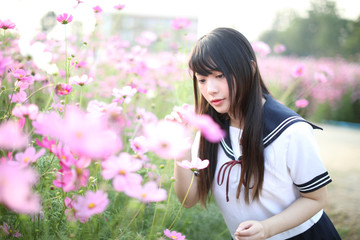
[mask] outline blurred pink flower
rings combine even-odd
[[[21,89],[19,91],[13,94],[14,95],[9,94],[9,99],[11,99],[11,103],[22,103],[26,101],[27,97],[27,95],[25,91]]]
[[[123,4],[117,4],[119,5],[115,5],[114,8],[117,10],[121,10],[125,8],[125,5]]]
[[[58,188],[61,188],[66,192],[79,190],[82,187],[86,187],[89,176],[89,171],[88,169],[78,168],[60,168],[56,174],[56,178],[53,182],[54,186]]]
[[[113,94],[112,94],[115,98],[114,97],[113,102],[117,102],[121,104],[124,103],[130,103],[131,99],[137,92],[137,90],[136,89],[131,87],[132,86],[124,86],[124,87],[120,89],[114,88],[113,90]]]
[[[269,45],[264,42],[260,41],[256,41],[251,43],[253,49],[255,53],[259,54],[262,57],[264,57],[268,55],[271,51],[270,47],[269,46]]]
[[[18,238],[22,236],[19,232],[19,231],[9,228],[11,227],[5,222],[3,222],[3,225],[0,225],[0,229],[2,229],[5,234],[6,235],[12,237]]]
[[[10,20],[6,20],[2,21],[0,19],[0,28],[1,28],[5,30],[10,29],[14,29],[16,25],[12,22]]]
[[[63,112],[64,110],[64,104],[63,104],[59,102],[60,103],[54,103],[52,104],[52,108],[60,112]]]
[[[103,190],[99,190],[95,192],[89,191],[87,191],[84,196],[77,196],[74,203],[73,202],[73,207],[76,211],[76,215],[79,217],[84,218],[89,218],[95,214],[99,214],[105,211],[109,203],[108,194],[102,191]]]
[[[303,108],[307,107],[309,103],[308,100],[304,99],[300,99],[295,102],[297,103],[295,103],[298,108]]]
[[[33,81],[33,77],[29,75],[27,75],[25,71],[22,69],[18,69],[12,73],[13,77],[14,77],[19,81],[27,82],[31,82]]]
[[[298,65],[294,67],[292,74],[293,77],[296,78],[301,77],[303,75],[305,66],[302,64],[298,64]]]
[[[93,9],[95,13],[99,13],[103,11],[100,6],[96,5],[98,6],[93,7]]]
[[[15,160],[24,165],[28,165],[28,164],[36,162],[36,160],[45,154],[45,149],[40,149],[37,153],[34,147],[29,147],[23,152],[16,153],[15,158]]]
[[[171,233],[169,229],[167,229],[163,231],[164,235],[170,239],[183,240],[185,240],[185,236],[180,233],[175,231],[171,231]]]
[[[91,77],[89,77],[85,74],[84,73],[81,77],[77,76],[72,77],[69,79],[69,83],[71,84],[80,85],[78,86],[83,86],[88,84],[92,82],[93,82],[93,78]]]
[[[55,86],[55,93],[60,96],[67,95],[71,93],[72,91],[72,86],[70,84],[60,83]]]
[[[274,53],[280,54],[281,53],[286,51],[286,49],[285,45],[281,44],[277,43],[279,44],[275,44],[273,48]]]
[[[64,14],[59,14],[56,19],[57,19],[57,21],[63,24],[67,24],[71,22],[73,20],[73,16],[71,15],[66,14],[68,13],[62,13]]]
[[[176,30],[185,29],[190,26],[191,22],[189,19],[185,18],[176,18],[171,21],[171,26]]]
[[[219,142],[225,135],[225,131],[209,116],[205,114],[201,115],[196,114],[193,106],[184,103],[182,107],[175,106],[172,113],[164,118],[168,120],[178,121],[176,122],[187,124],[201,131],[202,135],[210,142]]]
[[[153,152],[162,158],[169,159],[174,159],[182,158],[186,151],[190,149],[190,145],[188,132],[186,128],[182,125],[178,123],[164,120],[160,120],[157,124],[148,124],[144,126],[144,130],[145,136],[148,142],[148,146],[149,150]]]
[[[318,82],[322,83],[326,83],[327,82],[327,78],[324,73],[320,72],[315,72],[314,75],[314,79]]]
[[[147,152],[148,150],[146,146],[146,138],[143,136],[139,136],[132,139],[130,139],[130,146],[135,153],[143,154]]]
[[[16,122],[12,121],[8,121],[0,124],[0,149],[12,150],[13,149],[19,149],[23,148],[28,144],[29,140],[28,136],[23,133],[20,127]]]
[[[39,110],[38,106],[34,104],[30,104],[28,105],[17,105],[13,108],[12,113],[15,117],[22,118],[28,118],[32,120],[35,120],[37,117]]]
[[[204,114],[202,115],[193,115],[191,116],[187,119],[190,125],[200,130],[202,135],[209,141],[214,143],[218,142],[224,137],[226,133],[225,132],[209,115]]]
[[[134,198],[138,199],[143,202],[145,203],[150,202],[157,202],[165,200],[167,196],[166,190],[159,188],[155,182],[151,181],[152,182],[148,182],[143,186],[139,185],[128,189],[126,192],[127,195]]]
[[[39,213],[41,209],[40,197],[32,192],[33,186],[37,181],[37,174],[33,169],[29,167],[25,167],[7,162],[8,163],[0,163],[0,202],[12,210],[18,213],[28,214],[35,213]]]
[[[117,157],[113,156],[102,162],[102,169],[103,167],[102,174],[103,178],[108,180],[113,178],[113,186],[116,191],[121,192],[140,184],[142,180],[141,176],[135,172],[141,169],[142,165],[140,161],[132,159],[132,156],[127,153],[123,152]]]
[[[191,161],[186,160],[180,161],[182,162],[177,162],[177,165],[186,169],[191,169],[189,170],[196,171],[202,169],[207,168],[209,164],[209,160],[201,160],[201,159],[197,157],[196,159]]]
[[[141,33],[140,37],[136,39],[136,42],[144,46],[148,46],[153,42],[157,40],[157,35],[153,32],[149,31],[145,31]]]
[[[122,143],[119,137],[115,132],[108,129],[106,125],[102,119],[90,116],[77,107],[72,106],[68,106],[63,119],[56,112],[52,112],[45,114],[40,114],[36,121],[32,121],[35,128],[35,132],[47,136],[60,140],[73,151],[82,156],[85,156],[96,159],[108,157],[117,152],[122,148]]]

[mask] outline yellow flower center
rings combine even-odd
[[[82,132],[78,132],[75,134],[76,138],[80,138],[79,139],[83,137],[83,133]]]
[[[19,77],[22,78],[23,78],[23,75],[21,73]]]
[[[175,236],[171,236],[171,239],[177,239],[179,238]]]
[[[147,198],[145,197],[147,196],[146,193],[144,193],[140,196],[143,198]]]
[[[119,173],[121,175],[125,175],[126,173],[126,171],[124,170],[120,170]]]
[[[28,157],[24,158],[24,162],[27,163],[30,159],[31,158]]]
[[[90,203],[88,206],[89,209],[91,209],[95,207],[95,204],[94,203]]]

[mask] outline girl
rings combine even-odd
[[[341,239],[323,209],[326,198],[326,186],[331,180],[320,159],[313,134],[313,128],[318,128],[272,98],[261,77],[254,52],[248,40],[238,31],[228,28],[218,28],[199,39],[194,48],[189,61],[189,66],[193,73],[193,80],[195,99],[195,108],[198,114],[209,114],[227,133],[226,137],[216,144],[207,141],[197,132],[192,148],[192,158],[210,159],[209,168],[200,170],[193,183],[185,202],[185,207],[191,207],[199,202],[204,206],[211,193],[220,209],[233,238],[237,240],[246,239]],[[179,167],[175,163],[175,189],[178,199],[182,202],[190,185],[193,172]]]

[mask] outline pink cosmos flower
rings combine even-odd
[[[0,229],[2,229],[4,233],[8,236],[10,235],[12,237],[18,238],[22,236],[19,232],[19,231],[11,229],[9,225],[5,222],[3,222],[3,225],[0,225]]]
[[[33,77],[26,74],[26,72],[22,69],[18,69],[12,73],[13,77],[14,77],[19,81],[27,82],[31,82],[33,81]]]
[[[295,102],[297,103],[295,103],[298,108],[303,108],[307,107],[309,103],[308,100],[304,99],[300,99]]]
[[[52,104],[52,108],[60,112],[64,112],[64,107],[65,109],[64,105],[64,103],[63,105],[60,101],[59,103],[54,103]]]
[[[60,168],[56,174],[56,178],[53,182],[54,186],[58,188],[61,188],[66,192],[79,190],[82,186],[83,187],[87,186],[87,182],[89,177],[89,171],[88,169],[78,168]]]
[[[136,111],[136,121],[138,121],[145,125],[146,124],[155,123],[159,120],[158,119],[154,113],[146,111],[144,108],[137,108]]]
[[[88,84],[92,82],[93,82],[93,78],[89,77],[85,74],[84,73],[81,77],[77,76],[72,77],[69,79],[69,83],[71,84],[80,85],[78,86],[83,86]]]
[[[186,169],[191,169],[189,170],[196,171],[202,169],[207,168],[209,164],[209,160],[201,160],[201,159],[197,157],[196,159],[191,161],[191,162],[187,160],[184,160],[180,162],[177,162],[177,165]]]
[[[264,42],[260,41],[256,41],[251,43],[253,49],[255,53],[259,54],[262,57],[264,57],[268,55],[271,51],[270,47]]]
[[[56,145],[56,141],[54,140],[49,139],[46,137],[45,136],[41,142],[37,139],[36,138],[36,143],[40,146],[47,149],[51,152],[53,152],[53,150]]]
[[[73,16],[71,15],[66,14],[68,13],[62,13],[64,14],[59,14],[56,19],[57,19],[57,21],[63,24],[67,24],[71,22],[73,20]]]
[[[9,150],[16,149],[20,149],[24,147],[28,144],[29,140],[28,136],[23,133],[20,127],[16,122],[12,121],[8,121],[0,124],[0,149],[5,149]]]
[[[140,184],[142,180],[141,176],[135,172],[141,169],[142,165],[140,161],[133,159],[128,153],[122,152],[118,157],[114,156],[111,157],[105,161],[102,162],[102,176],[108,180],[114,178],[113,183],[114,189],[119,192],[127,191],[127,189],[131,188]]]
[[[123,4],[117,4],[119,5],[115,5],[114,8],[117,10],[121,10],[125,8],[125,5]]]
[[[16,25],[12,22],[10,20],[6,20],[2,21],[0,19],[0,28],[1,28],[5,30],[10,29],[14,29]]]
[[[135,153],[143,154],[147,152],[148,150],[146,146],[146,138],[143,136],[139,136],[132,139],[130,139],[130,146]]]
[[[191,149],[190,148],[189,136],[186,128],[182,125],[178,123],[164,120],[160,120],[157,124],[148,124],[144,126],[144,130],[145,136],[148,142],[148,146],[149,150],[153,152],[162,158],[167,159],[174,159],[182,158],[187,150]]]
[[[98,6],[93,7],[93,9],[95,13],[99,13],[103,11],[100,6],[96,5]]]
[[[124,86],[124,87],[120,89],[114,88],[113,90],[113,94],[111,94],[115,97],[113,101],[113,102],[117,102],[121,104],[124,103],[130,103],[131,99],[137,92],[137,90],[136,89],[131,87],[132,86]]]
[[[73,207],[76,211],[77,216],[80,217],[89,218],[95,214],[99,214],[105,211],[109,203],[109,201],[107,193],[106,193],[101,190],[96,191],[98,192],[87,191],[84,196],[77,196],[75,202],[73,203]]]
[[[20,88],[19,92],[15,92],[17,93],[11,95],[11,94],[8,95],[9,99],[11,99],[11,103],[24,103],[26,101],[27,97],[27,95],[25,91],[21,89]]]
[[[40,200],[39,196],[32,192],[33,185],[37,182],[37,175],[34,170],[28,167],[25,167],[7,162],[0,164],[0,203],[4,204],[10,209],[18,213],[28,214],[40,212],[41,208]]]
[[[136,39],[137,43],[138,43],[144,46],[148,46],[153,42],[157,40],[157,35],[154,33],[150,31],[144,31],[146,32],[142,32],[139,38]]]
[[[201,131],[202,135],[210,142],[219,142],[225,135],[225,131],[209,116],[205,114],[201,115],[195,114],[194,107],[187,104],[182,105],[184,106],[178,107],[176,106],[171,114],[165,117],[166,120],[172,120],[180,123],[187,124]]]
[[[38,106],[34,104],[30,104],[28,105],[17,105],[13,108],[12,113],[15,117],[22,118],[28,118],[32,120],[35,120],[37,117],[39,110]]]
[[[143,186],[139,185],[128,189],[126,192],[127,195],[131,197],[135,198],[145,203],[152,202],[159,202],[164,200],[168,197],[167,196],[166,190],[159,188],[158,187],[156,183],[152,181],[148,182]]]
[[[28,165],[28,164],[36,162],[36,160],[45,154],[45,149],[40,149],[39,152],[36,153],[36,151],[34,147],[28,147],[24,152],[20,152],[15,155],[15,160],[24,165]]]
[[[327,78],[324,73],[320,72],[315,72],[314,75],[314,79],[318,82],[322,83],[326,83],[328,79]]]
[[[279,44],[275,44],[274,48],[273,46],[273,51],[278,54],[282,53],[286,51],[286,49],[285,45],[281,44],[277,43]]]
[[[304,67],[306,67],[302,64],[298,64],[300,65],[295,66],[293,70],[292,75],[295,78],[297,78],[302,76],[304,72]]]
[[[74,221],[78,220],[82,223],[84,223],[88,221],[90,219],[87,217],[82,217],[78,216],[77,212],[73,207],[73,205],[75,201],[75,199],[72,199],[68,197],[67,196],[64,200],[64,203],[67,208],[64,212],[67,217],[67,220],[72,222],[76,222]]]
[[[61,84],[57,84],[55,88],[55,93],[60,96],[66,95],[70,94],[72,90],[72,86],[70,84],[60,83]]]
[[[190,26],[191,22],[189,19],[185,18],[176,18],[171,21],[171,25],[173,28],[173,29],[177,30],[184,29],[188,28]]]
[[[108,157],[117,152],[122,148],[122,143],[118,135],[113,131],[107,128],[102,119],[92,117],[86,114],[79,108],[72,106],[68,106],[64,118],[61,118],[58,113],[52,112],[45,114],[44,113],[39,115],[36,121],[32,121],[35,128],[35,132],[47,136],[60,140],[73,151],[82,156],[85,156],[96,159],[100,159]]]
[[[164,235],[170,239],[183,240],[185,240],[185,236],[180,233],[175,231],[171,231],[171,233],[169,229],[165,229],[167,230],[164,230]]]

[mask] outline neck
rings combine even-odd
[[[234,118],[230,116],[230,126],[231,126],[242,129],[244,128],[244,121],[239,120],[241,119]]]

